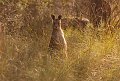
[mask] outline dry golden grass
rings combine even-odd
[[[65,36],[68,44],[68,57],[69,57],[66,61],[62,62],[60,59],[56,60],[52,60],[48,58],[44,57],[49,53],[47,51],[50,38],[50,29],[46,36],[45,36],[38,38],[34,36],[34,38],[32,38],[21,36],[13,36],[7,35],[6,38],[5,48],[6,50],[3,56],[1,57],[0,62],[0,81],[119,81],[120,79],[120,30],[116,29],[114,33],[110,34],[105,34],[104,31],[99,31],[101,32],[97,33],[93,30],[91,25],[90,25],[86,28],[85,32],[80,32],[79,30],[75,30],[69,29],[67,31],[63,31],[65,32]]]
[[[49,58],[48,46],[49,44],[52,29],[51,25],[51,21],[49,15],[54,12],[58,10],[60,5],[58,3],[51,0],[20,0],[22,1],[16,0],[0,0],[0,11],[1,9],[0,18],[0,22],[4,23],[6,32],[5,30],[4,43],[5,41],[4,50],[5,50],[2,55],[0,53],[0,81],[120,81],[120,27],[119,29],[120,24],[119,7],[119,3],[117,3],[117,0],[109,0],[107,1],[111,1],[111,4],[114,2],[114,5],[112,5],[113,12],[112,13],[110,25],[109,27],[103,27],[103,23],[100,28],[95,28],[90,24],[85,28],[84,32],[76,29],[75,30],[71,29],[74,27],[68,27],[68,29],[64,30],[65,36],[68,46],[68,59],[66,60],[57,59],[53,60]],[[67,17],[70,16],[74,16],[72,15],[76,13],[71,9],[71,10],[68,8],[74,5],[70,4],[74,1],[67,1],[62,0],[64,5],[65,5],[64,8],[61,12],[64,11],[63,16]],[[56,12],[56,14],[59,13],[59,12]]]

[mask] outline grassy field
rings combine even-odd
[[[0,46],[2,48],[4,48],[4,52],[0,54],[0,81],[120,81],[120,31],[119,24],[120,16],[113,17],[113,18],[108,29],[103,27],[102,24],[100,28],[95,28],[91,25],[93,24],[88,24],[84,30],[84,32],[77,29],[72,30],[72,27],[68,27],[68,29],[64,31],[65,36],[68,46],[68,56],[67,60],[64,61],[60,59],[55,60],[51,60],[49,57],[48,47],[51,35],[52,29],[51,23],[52,21],[49,17],[52,12],[52,10],[50,14],[49,8],[48,10],[46,6],[51,0],[48,0],[47,4],[47,0],[41,0],[41,3],[42,1],[46,1],[46,3],[42,3],[37,7],[38,13],[34,11],[35,10],[33,7],[36,5],[32,5],[33,12],[35,12],[35,14],[34,14],[30,12],[34,18],[32,19],[31,15],[28,13],[29,9],[26,9],[25,10],[28,0],[21,0],[21,2],[18,2],[17,6],[15,8],[14,0],[10,3],[4,2],[6,3],[2,6],[9,10],[7,11],[3,11],[7,14],[5,16],[4,13],[0,13],[0,23],[1,21],[6,24],[5,25],[6,31],[9,26],[10,27],[16,29],[9,32],[7,30],[4,35],[4,46]],[[9,25],[9,16],[14,21],[16,21],[11,25],[13,26]],[[15,14],[9,14],[16,10]],[[0,4],[5,1],[1,0],[0,0]],[[118,27],[115,27],[117,23]],[[14,4],[14,6],[12,5],[10,4]],[[1,5],[0,9],[2,9]],[[21,27],[20,29],[18,28]]]
[[[46,54],[48,54],[47,50],[50,38],[50,34],[51,30],[45,36],[41,37],[34,36],[34,38],[31,38],[23,36],[6,36],[5,51],[0,60],[0,81],[119,81],[120,79],[120,30],[116,29],[114,33],[110,34],[106,34],[105,35],[103,31],[98,32],[99,36],[97,36],[95,31],[94,31],[88,26],[85,31],[86,32],[80,32],[79,30],[75,30],[69,29],[67,31],[63,31],[65,32],[65,37],[67,41],[68,45],[68,58],[64,63],[59,60],[53,60],[47,59],[47,66],[45,63],[45,58]]]

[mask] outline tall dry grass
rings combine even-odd
[[[46,7],[42,7],[43,4],[45,5],[48,3],[42,3],[42,5],[37,4],[37,8],[34,4],[34,2],[27,2],[27,0],[23,0],[23,2],[18,2],[18,4],[25,3],[16,7],[18,8],[12,8],[10,4],[13,4],[14,0],[12,3],[5,2],[5,4],[1,6],[11,10],[12,9],[18,10],[13,14],[9,14],[9,13],[6,15],[2,12],[7,13],[7,11],[2,11],[0,18],[4,24],[6,32],[5,33],[5,41],[4,39],[5,45],[5,50],[0,59],[0,81],[119,81],[120,79],[120,36],[119,21],[118,21],[120,17],[118,14],[116,18],[112,18],[109,28],[105,28],[102,24],[100,28],[94,28],[91,23],[85,28],[84,32],[76,29],[74,31],[71,26],[70,28],[69,26],[67,30],[64,30],[66,40],[68,44],[68,58],[66,61],[62,62],[60,59],[56,60],[52,60],[49,58],[48,47],[52,30],[51,21],[49,17],[49,14],[43,14],[48,11],[49,11]],[[38,16],[31,15],[32,13],[27,11],[31,11],[31,5],[33,10],[35,10],[34,8],[38,9],[38,13],[34,11],[37,15]],[[11,26],[10,22],[9,17],[13,18],[13,22]],[[8,26],[9,27],[13,27],[13,29],[9,30]],[[6,7],[6,5],[10,5],[9,7]],[[12,13],[12,10],[9,11]],[[16,3],[14,6],[17,5]],[[39,12],[42,11],[41,13]]]
[[[89,25],[84,33],[77,30],[72,31],[74,30],[68,29],[70,30],[65,31],[66,38],[68,45],[68,56],[69,58],[64,63],[59,60],[55,60],[47,59],[47,66],[45,63],[45,55],[48,54],[47,50],[50,38],[50,34],[46,34],[49,36],[38,38],[38,40],[37,40],[33,38],[29,38],[21,36],[20,37],[14,36],[6,36],[6,45],[5,43],[6,50],[4,54],[1,58],[0,65],[0,80],[3,81],[62,81],[60,80],[67,81],[119,81],[120,74],[120,39],[119,41],[120,37],[119,29],[116,29],[114,34],[110,35],[111,34],[106,35],[102,31],[98,33],[100,37],[97,36],[95,31],[90,27]]]

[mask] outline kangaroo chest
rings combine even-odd
[[[63,31],[59,31],[55,32],[53,30],[50,43],[49,47],[51,47],[51,48],[60,50],[65,48],[66,46],[66,42],[64,36]]]

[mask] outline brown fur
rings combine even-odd
[[[64,18],[66,19],[62,19],[62,29],[66,29],[65,30],[70,27],[73,27],[73,29],[78,29],[83,30],[81,29],[85,28],[85,25],[86,27],[89,22],[89,20],[85,18],[80,19],[82,18]]]
[[[66,41],[64,37],[64,34],[61,28],[61,16],[60,14],[56,20],[54,15],[51,15],[51,16],[53,20],[53,24],[52,22],[53,26],[53,29],[51,39],[49,45],[50,51],[52,56],[57,56],[64,57],[65,56],[66,58],[67,54],[66,56],[67,49],[67,45]]]

